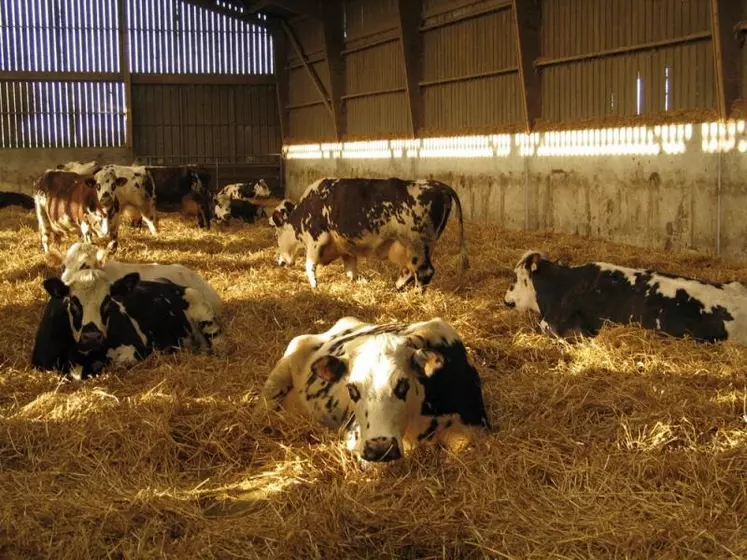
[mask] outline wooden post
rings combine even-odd
[[[341,0],[329,0],[323,7],[324,12],[323,23],[324,48],[328,66],[332,115],[336,139],[341,142],[346,132],[346,117],[344,105],[345,85],[345,62],[342,52],[345,46],[344,39],[344,27],[343,4]]]
[[[128,26],[128,20],[126,10],[125,0],[117,0],[119,31],[119,45],[121,66],[120,70],[124,84],[125,112],[125,146],[134,150],[133,141],[133,124],[132,101],[132,88],[129,58],[129,51],[127,38]]]
[[[717,107],[720,118],[725,120],[730,116],[732,104],[739,97],[740,83],[740,56],[738,43],[734,34],[734,30],[740,20],[741,3],[732,0],[710,0],[712,40],[717,98]]]
[[[541,114],[541,82],[539,71],[535,66],[535,62],[540,56],[540,39],[541,13],[538,4],[530,0],[512,0],[512,8],[516,41],[516,49],[525,121],[525,129],[527,133],[533,129],[535,121]]]
[[[422,98],[419,83],[422,77],[422,60],[423,56],[422,35],[419,30],[420,26],[422,9],[422,0],[398,0],[398,24],[402,55],[406,78],[406,89],[409,111],[411,137],[416,137],[424,125],[424,114]]]

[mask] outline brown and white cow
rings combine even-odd
[[[100,205],[109,220],[111,229],[116,234],[119,224],[119,212],[128,206],[134,207],[139,213],[152,234],[157,235],[155,196],[155,187],[152,177],[144,166],[107,165],[95,174],[97,193]]]
[[[116,228],[112,228],[107,215],[99,204],[94,177],[66,171],[47,171],[38,180],[34,201],[43,251],[49,252],[51,235],[57,243],[65,233],[78,233],[85,241],[90,242],[94,233],[97,237],[111,236],[110,247],[112,251],[116,250],[117,240]]]
[[[435,272],[431,262],[431,256],[435,243],[445,229],[453,203],[455,203],[460,230],[460,252],[462,271],[469,267],[464,235],[462,209],[457,193],[446,184],[436,181],[408,181],[395,178],[385,179],[370,179],[356,178],[344,179],[324,178],[308,186],[297,205],[284,214],[280,206],[271,216],[271,223],[276,226],[279,248],[279,265],[290,265],[305,248],[306,254],[306,271],[311,287],[317,287],[316,268],[318,264],[326,265],[341,257],[347,276],[353,281],[357,276],[357,258],[364,257],[386,258],[400,266],[401,273],[395,285],[400,290],[413,281],[421,290],[429,284]]]

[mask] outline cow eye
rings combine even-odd
[[[347,383],[347,387],[349,394],[350,397],[353,402],[357,402],[360,398],[360,393],[356,386],[352,383]]]
[[[394,390],[394,395],[401,400],[405,400],[410,386],[409,381],[405,378],[401,378],[397,383]]]
[[[80,266],[80,270],[86,270],[90,268],[87,264],[83,264]]]
[[[96,185],[97,191],[100,191],[101,189],[101,185],[99,184]]]

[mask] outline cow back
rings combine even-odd
[[[38,191],[46,195],[47,199],[47,211],[51,220],[56,222],[65,216],[77,223],[80,223],[87,212],[96,210],[98,203],[95,188],[85,183],[93,177],[65,171],[47,171],[40,179],[38,185]]]

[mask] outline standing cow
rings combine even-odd
[[[299,253],[305,249],[307,276],[312,287],[317,287],[316,268],[318,264],[326,265],[341,257],[347,276],[353,281],[357,276],[357,258],[364,256],[386,258],[400,266],[401,273],[395,285],[400,290],[413,281],[421,289],[429,284],[435,272],[430,259],[434,245],[445,229],[453,201],[456,206],[460,230],[460,253],[462,270],[469,268],[464,232],[461,203],[456,192],[449,186],[437,181],[407,181],[399,179],[336,179],[326,178],[313,183],[307,188],[298,204],[285,217],[277,210],[271,218],[277,229],[280,265],[293,264]]]
[[[134,207],[139,213],[152,234],[157,235],[156,214],[156,200],[155,187],[152,177],[144,166],[107,165],[95,174],[96,187],[100,205],[108,217],[113,231],[118,229],[119,213],[127,206]]]
[[[110,234],[112,250],[116,250],[117,240],[117,230],[110,221],[109,214],[101,208],[97,195],[95,178],[66,171],[47,171],[38,179],[34,200],[43,252],[49,252],[51,235],[57,243],[61,240],[62,235],[68,233],[78,233],[86,242],[91,242],[93,233],[100,238]]]
[[[190,217],[196,216],[198,227],[210,229],[213,210],[212,195],[209,187],[211,179],[210,173],[203,168],[187,166],[146,166],[147,171],[151,174],[155,184],[158,208],[164,210],[179,210],[183,214]]]
[[[437,441],[450,445],[462,445],[470,440],[475,429],[490,428],[483,400],[479,374],[470,362],[461,338],[447,323],[438,318],[422,323],[371,325],[346,316],[324,333],[298,336],[290,342],[283,357],[273,369],[262,391],[263,402],[270,406],[300,407],[304,414],[332,428],[346,427],[348,448],[367,461],[387,461],[400,458],[405,450],[426,441]]]
[[[553,262],[537,251],[529,251],[520,260],[515,268],[515,277],[504,298],[506,306],[539,312],[543,330],[561,337],[577,335],[596,336],[605,321],[623,324],[633,323],[677,337],[690,337],[702,341],[733,340],[741,344],[747,344],[747,289],[739,282],[719,284],[647,270],[628,268],[601,262],[597,262],[571,267]]]

